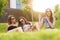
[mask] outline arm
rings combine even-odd
[[[43,24],[43,20],[42,18],[39,22],[40,28],[42,27],[44,23]]]
[[[43,20],[42,15],[39,15],[39,24],[40,28],[41,28],[43,24]]]
[[[53,20],[53,23],[50,22],[48,18],[47,20],[48,22],[52,29],[53,27],[54,29],[55,21],[55,17]]]

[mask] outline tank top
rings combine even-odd
[[[14,25],[12,25],[8,27],[8,31],[13,29],[18,27]]]

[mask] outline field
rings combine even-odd
[[[0,23],[0,40],[60,40],[60,20],[57,20],[56,22],[55,29],[48,29],[50,30],[46,29],[42,29],[38,32],[24,32],[20,33],[18,32],[14,33],[16,32],[12,33],[6,33],[6,23]]]

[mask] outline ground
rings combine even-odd
[[[6,23],[0,23],[0,40],[60,40],[60,20],[57,20],[55,25],[55,29],[49,30],[51,29],[47,30],[49,29],[42,29],[38,32],[24,32],[20,33],[18,32],[10,33],[6,33]]]

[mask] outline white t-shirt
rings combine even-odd
[[[30,27],[30,25],[29,24],[25,24],[23,27],[24,31],[29,31]]]

